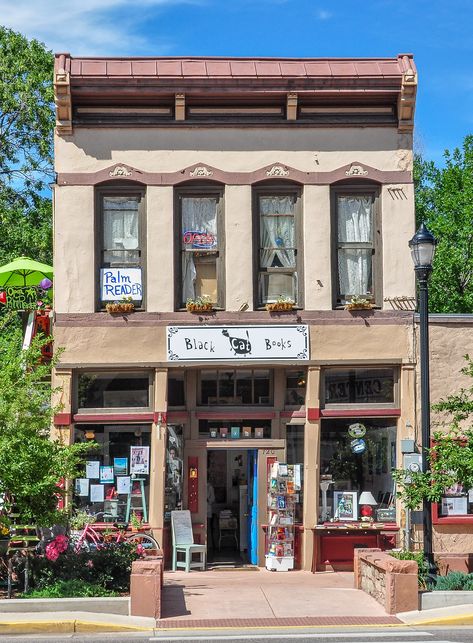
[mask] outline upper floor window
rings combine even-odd
[[[397,402],[397,390],[398,376],[397,369],[390,367],[354,368],[330,368],[324,369],[324,402],[326,407],[333,406],[355,405],[359,407],[380,406],[393,407]]]
[[[99,299],[101,308],[108,302],[118,301],[130,297],[136,305],[141,306],[143,299],[143,271],[144,265],[143,248],[144,244],[143,239],[143,192],[136,190],[125,189],[106,190],[99,192],[99,245],[100,292]]]
[[[219,307],[223,307],[223,246],[222,239],[223,229],[221,213],[221,193],[214,190],[210,190],[199,194],[182,192],[179,196],[180,206],[180,282],[179,307],[185,306],[187,300],[205,296],[209,297],[212,303]]]
[[[298,258],[298,227],[297,223],[298,193],[273,189],[257,192],[258,254],[257,262],[258,266],[257,277],[258,306],[263,306],[268,303],[274,302],[281,297],[288,298],[295,302],[300,304],[300,297],[298,291],[298,285],[300,281],[300,270]]]
[[[377,214],[377,196],[374,190],[338,188],[335,193],[336,228],[337,300],[337,304],[343,304],[350,301],[353,296],[360,296],[373,301],[380,300],[380,245],[381,239],[379,218]]]

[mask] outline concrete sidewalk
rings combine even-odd
[[[89,611],[55,611],[58,606],[52,598],[41,613],[31,611],[33,607],[27,600],[16,601],[18,612],[0,613],[0,635],[46,633],[67,634],[79,632],[128,632],[201,629],[218,630],[229,628],[287,629],[320,627],[339,628],[354,626],[367,628],[424,625],[473,625],[473,604],[404,613],[394,616],[386,615],[382,607],[372,598],[360,590],[353,589],[353,573],[331,572],[313,574],[300,571],[280,573],[255,568],[249,570],[190,572],[166,572],[162,605],[163,618],[157,622],[150,618],[133,617],[115,613],[94,613],[89,605]],[[81,605],[75,600],[77,610]]]

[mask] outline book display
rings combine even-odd
[[[266,569],[274,571],[288,571],[294,569],[294,514],[295,504],[298,500],[298,491],[300,487],[300,475],[299,465],[291,465],[275,462],[271,466],[268,483],[268,529],[267,536]]]

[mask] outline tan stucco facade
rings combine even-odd
[[[170,425],[181,425],[184,444],[183,469],[183,507],[189,502],[190,462],[198,461],[198,505],[193,511],[196,535],[205,543],[207,510],[206,499],[208,450],[236,448],[227,444],[212,445],[202,437],[201,421],[265,421],[269,435],[259,443],[242,440],[241,450],[258,449],[259,472],[258,564],[264,564],[264,524],[267,518],[267,457],[287,457],[287,426],[303,426],[303,462],[304,480],[303,523],[300,530],[300,566],[308,571],[315,568],[314,530],[320,518],[320,446],[324,415],[323,376],[328,367],[369,369],[382,366],[392,371],[396,389],[392,403],[363,414],[363,408],[341,409],[339,418],[380,418],[396,429],[395,455],[400,463],[400,439],[410,437],[416,425],[415,346],[412,313],[416,291],[408,244],[415,227],[412,175],[412,133],[394,123],[390,126],[282,126],[200,126],[154,127],[58,126],[62,134],[55,137],[55,169],[59,178],[54,190],[55,346],[63,348],[54,381],[62,387],[62,413],[56,424],[72,439],[74,428],[86,424],[78,408],[77,380],[82,372],[150,372],[153,395],[146,413],[133,413],[133,409],[114,409],[113,423],[124,429],[140,422],[149,425],[151,457],[149,521],[160,542],[169,543],[169,530],[164,521],[167,438]],[[111,316],[98,306],[97,191],[102,187],[138,187],[143,191],[145,242],[145,308],[130,315]],[[218,186],[221,191],[224,228],[224,309],[209,315],[192,315],[176,306],[178,251],[176,194],[181,186]],[[296,187],[300,204],[300,249],[302,306],[288,313],[272,316],[264,309],[255,310],[255,188],[261,186]],[[339,185],[375,191],[380,225],[376,229],[381,286],[376,309],[352,313],[336,306],[333,191]],[[243,326],[247,327],[308,325],[310,355],[286,361],[268,359],[250,363],[235,356],[221,361],[174,362],[168,355],[167,327],[180,325],[196,328]],[[199,406],[199,377],[203,368],[265,369],[271,372],[272,404],[260,400],[254,407]],[[286,374],[290,369],[304,373],[305,403],[294,409],[286,403]],[[175,370],[185,373],[185,404],[177,410],[168,404],[168,384]],[[108,408],[89,410],[90,423],[111,424]],[[398,506],[398,525],[403,521]]]

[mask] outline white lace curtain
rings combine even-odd
[[[136,251],[139,247],[139,199],[127,197],[106,197],[104,200],[104,247],[107,256],[106,260],[111,261],[113,260],[126,262],[128,258],[136,257]]]
[[[199,249],[190,244],[183,243],[187,232],[194,232],[202,234],[212,235],[214,240],[213,248],[217,249],[217,202],[216,198],[198,197],[196,198],[183,198],[182,201],[182,269],[182,296],[183,302],[190,298],[194,299],[196,295],[195,291],[196,269],[194,259],[194,251]]]
[[[271,197],[260,197],[260,264],[262,268],[279,267],[295,268],[295,242],[294,209],[295,201],[293,196],[269,196]]]
[[[372,213],[373,205],[371,197],[339,196],[338,201],[338,243],[358,243],[363,244],[372,242]],[[368,248],[345,247],[338,250],[338,261],[340,294],[345,295],[365,295],[370,293],[371,289],[372,259],[372,249]]]

